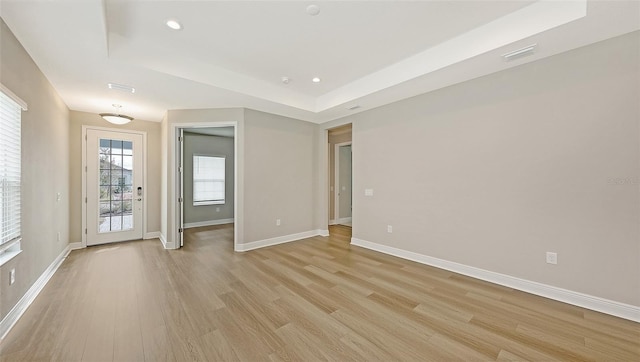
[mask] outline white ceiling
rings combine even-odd
[[[96,113],[113,111],[112,103],[123,104],[121,112],[139,119],[159,121],[168,109],[246,107],[320,123],[372,108],[640,29],[640,1],[482,1],[196,1],[78,0],[0,0],[0,15],[11,29],[71,109]],[[512,61],[504,61],[500,55],[534,43],[539,44],[534,55]],[[109,82],[134,86],[137,91],[133,94],[106,88]],[[165,26],[166,19],[178,19],[185,28],[175,32]],[[312,17],[305,10],[309,4],[319,5],[320,14]],[[291,78],[289,85],[281,82],[283,75]],[[319,83],[310,82],[316,76],[323,80]],[[347,110],[356,104],[361,108]]]

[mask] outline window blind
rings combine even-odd
[[[0,245],[1,245],[20,238],[21,234],[21,106],[8,95],[0,91]]]
[[[225,202],[225,157],[220,157],[193,155],[193,197],[194,205],[221,204]]]

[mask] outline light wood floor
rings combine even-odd
[[[318,237],[244,253],[232,253],[232,228],[224,226],[188,230],[184,249],[174,251],[164,251],[157,239],[88,248],[73,252],[0,346],[0,360],[114,361],[215,360],[227,361],[298,360],[374,361],[481,360],[565,360],[640,361],[640,324],[538,297],[434,268],[402,260],[349,245],[350,227],[332,226],[330,238]]]

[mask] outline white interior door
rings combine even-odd
[[[138,134],[91,129],[87,129],[86,137],[86,204],[86,223],[87,245],[93,245],[130,240],[143,239],[143,198],[144,194],[143,185],[143,136]]]
[[[178,159],[178,166],[179,200],[178,198],[179,206],[178,236],[180,247],[184,246],[184,129],[179,129],[178,145],[179,143],[178,152],[179,152]]]
[[[334,163],[335,169],[335,201],[334,218],[337,224],[350,224],[352,216],[352,149],[351,142],[343,142],[335,145],[335,159]]]

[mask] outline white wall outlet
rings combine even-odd
[[[365,192],[365,196],[373,196],[373,189],[365,189],[364,194]]]
[[[393,228],[392,225],[387,225],[387,231],[388,233],[392,233],[393,232]]]
[[[57,241],[60,242],[61,240],[61,235],[59,231],[57,234]]]
[[[12,268],[10,271],[10,277],[9,284],[11,285],[15,283],[15,268]]]
[[[216,212],[220,212],[220,207],[216,207]]]
[[[61,201],[61,194],[59,191],[56,196],[56,200],[57,202]]]
[[[276,226],[280,226],[281,224],[281,219],[276,219]]]
[[[557,264],[557,253],[553,252],[546,252],[546,262],[550,264]]]

